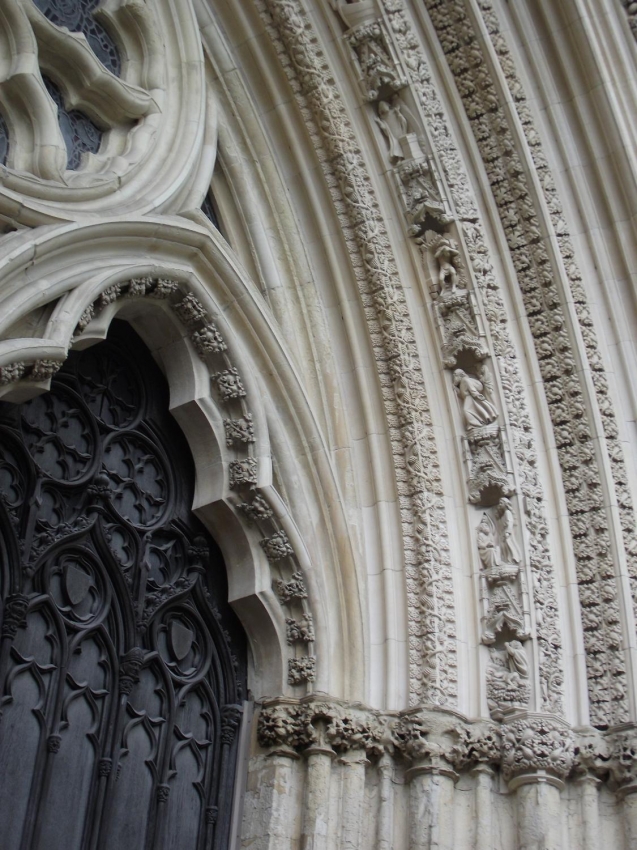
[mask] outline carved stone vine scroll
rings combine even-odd
[[[373,344],[388,419],[398,483],[403,529],[409,604],[410,697],[413,702],[452,703],[457,695],[454,603],[445,517],[441,493],[439,466],[423,378],[406,303],[375,194],[334,80],[301,0],[267,0],[259,6],[307,124],[341,220],[345,238],[352,257]],[[355,51],[366,98],[373,100],[393,96],[403,84],[384,28],[363,21],[360,28],[353,27],[350,44]],[[436,193],[432,184],[417,191],[422,205],[427,192]]]

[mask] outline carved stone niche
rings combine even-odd
[[[388,98],[394,93],[407,86],[407,80],[402,71],[396,49],[377,8],[376,3],[369,0],[363,2],[339,5],[339,12],[349,29],[344,35],[352,51],[363,95],[368,102]]]
[[[464,450],[463,455],[468,471],[467,485],[469,503],[486,507],[493,506],[503,497],[512,496],[515,492],[512,482],[512,472],[509,468],[503,429],[495,425],[479,429],[472,429],[468,436],[462,438]]]
[[[435,163],[431,158],[422,155],[417,158],[405,158],[395,169],[400,194],[408,223],[408,235],[419,237],[429,228],[444,227],[453,221],[453,217],[448,210],[445,203]],[[401,150],[410,152],[411,141],[408,135],[401,139]]]
[[[488,355],[484,332],[473,294],[468,287],[468,278],[457,243],[451,237],[428,230],[424,235],[416,240],[422,251],[432,279],[431,291],[433,299],[433,307],[441,339],[441,350],[444,368],[461,367],[468,370],[474,365],[484,360]]]
[[[477,528],[477,547],[481,563],[480,578],[481,642],[489,647],[490,661],[486,676],[488,706],[493,720],[499,720],[528,707],[531,695],[530,668],[525,646],[531,635],[529,595],[524,571],[522,551],[518,544],[514,530],[516,524],[512,504],[508,498],[502,498],[494,510],[483,513]]]

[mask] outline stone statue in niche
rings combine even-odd
[[[478,526],[477,531],[477,545],[483,568],[488,575],[493,573],[500,565],[500,555],[496,537],[496,529],[493,521],[488,514],[484,513]]]
[[[355,55],[361,74],[364,93],[368,100],[375,100],[380,96],[384,96],[389,92],[395,92],[406,85],[406,81],[401,74],[381,20],[375,20],[368,23],[363,24],[346,33],[346,37]]]
[[[459,283],[459,277],[456,267],[456,263],[459,257],[459,253],[453,241],[447,238],[442,238],[439,243],[434,253],[434,257],[437,261],[439,266],[438,281],[440,293],[455,293]]]
[[[429,220],[435,221],[441,225],[447,225],[453,220],[447,213],[445,206],[439,191],[433,164],[423,157],[418,160],[408,159],[396,168],[401,186],[401,193],[409,225],[408,232],[410,236],[420,237]]]
[[[487,673],[487,701],[491,715],[494,720],[501,720],[506,713],[526,708],[530,698],[530,672],[528,660],[524,647],[520,641],[512,640],[504,643],[504,651],[500,651],[490,648],[491,661]]]
[[[441,235],[433,231],[427,231],[425,236],[417,240],[426,258],[433,258],[437,267],[432,275],[435,282],[433,288],[434,306],[442,338],[442,356],[444,368],[456,368],[459,353],[465,352],[481,362],[488,354],[479,325],[479,320],[472,294],[469,290],[465,266],[462,261],[457,243],[451,237]]]
[[[513,529],[515,524],[515,520],[510,499],[504,497],[500,499],[496,508],[495,515],[498,526],[500,545],[500,555],[503,563],[519,565],[521,562],[521,553],[513,534]]]
[[[477,545],[484,572],[489,581],[497,582],[516,577],[519,571],[519,566],[521,562],[521,554],[518,544],[513,535],[515,520],[510,499],[504,497],[499,500],[495,510],[495,522],[486,512],[482,517],[477,529]]]
[[[463,369],[456,369],[453,374],[453,382],[459,401],[465,427],[469,433],[475,429],[481,429],[496,422],[498,418],[498,412],[490,397],[492,389],[492,381],[490,373],[486,365],[482,364],[479,368],[479,376],[467,374]]]
[[[374,117],[376,122],[387,141],[390,161],[393,164],[405,158],[400,140],[408,131],[408,123],[401,110],[398,96],[394,95],[389,102],[383,100],[378,103],[377,113]]]

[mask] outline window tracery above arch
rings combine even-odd
[[[0,38],[0,104],[5,127],[0,127],[1,165],[5,166],[0,193],[0,213],[15,218],[15,197],[20,196],[19,221],[58,218],[66,220],[91,209],[124,211],[124,197],[127,211],[152,208],[154,202],[165,204],[168,196],[179,195],[182,182],[190,177],[203,148],[202,124],[207,120],[206,103],[202,100],[204,62],[192,2],[107,0],[5,0]],[[44,77],[54,82],[54,90]]]
[[[57,26],[66,28],[72,32],[82,32],[86,38],[92,50],[107,69],[118,77],[121,71],[121,60],[120,53],[112,37],[94,16],[95,11],[99,5],[100,0],[32,0],[35,4],[48,19]]]
[[[76,170],[80,167],[82,159],[82,153],[86,152],[97,153],[101,144],[103,133],[89,117],[79,110],[67,110],[61,91],[48,77],[43,76],[43,82],[50,96],[57,107],[58,122],[67,148],[67,169]]]

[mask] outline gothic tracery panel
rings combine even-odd
[[[193,467],[183,437],[167,412],[167,387],[149,354],[128,327],[116,323],[108,341],[83,353],[72,353],[49,392],[19,406],[0,407],[0,546],[3,613],[0,658],[0,696],[3,712],[0,724],[0,809],[4,848],[172,848],[206,848],[227,846],[237,733],[245,690],[245,647],[242,633],[226,602],[225,571],[217,547],[191,513]]]
[[[66,28],[73,32],[83,32],[91,48],[104,66],[114,74],[119,75],[121,68],[121,58],[117,47],[111,36],[94,16],[94,12],[100,4],[98,0],[34,0],[35,4],[46,17],[55,25]]]

